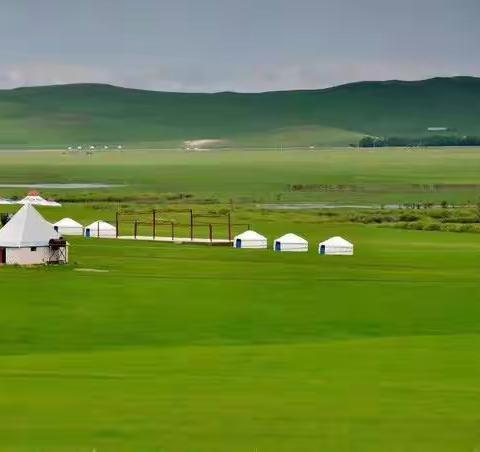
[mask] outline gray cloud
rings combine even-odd
[[[113,76],[107,70],[79,65],[57,63],[39,62],[30,62],[32,63],[5,65],[0,65],[0,84],[5,88],[12,88],[21,86],[44,85],[74,83],[79,83],[87,81],[98,83],[109,83]]]
[[[356,80],[417,79],[440,75],[480,75],[480,64],[477,57],[477,44],[480,40],[480,30],[475,23],[480,11],[480,2],[473,0],[299,0],[201,0],[83,0],[79,2],[64,0],[17,0],[2,8],[0,19],[0,42],[2,53],[0,64],[0,88],[59,83],[97,82],[149,89],[177,91],[254,91],[319,88]]]

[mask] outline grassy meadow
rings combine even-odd
[[[126,186],[108,189],[76,190],[40,190],[45,194],[62,200],[107,201],[138,201],[145,200],[165,203],[186,198],[191,203],[209,203],[234,201],[243,204],[262,202],[320,202],[380,204],[425,201],[457,203],[476,203],[480,198],[480,152],[479,148],[400,149],[390,148],[361,150],[342,148],[312,150],[289,150],[186,152],[179,150],[162,151],[154,150],[130,150],[122,152],[99,152],[89,156],[84,153],[36,152],[0,152],[0,176],[2,184],[67,183],[106,183]],[[0,196],[24,196],[26,188],[13,189],[0,188]]]
[[[384,149],[367,152],[340,150],[273,152],[269,151],[197,153],[138,151],[95,154],[91,156],[54,153],[0,154],[0,183],[101,182],[127,185],[106,190],[40,190],[44,195],[73,200],[60,209],[40,209],[49,221],[69,215],[85,224],[98,218],[112,219],[117,208],[194,206],[205,211],[233,206],[235,222],[248,222],[271,240],[284,233],[293,231],[311,241],[308,254],[128,241],[71,238],[71,264],[62,267],[0,268],[2,311],[0,322],[0,450],[13,451],[199,451],[296,451],[383,452],[474,451],[479,448],[480,312],[480,234],[404,230],[329,218],[330,211],[268,211],[255,207],[260,202],[399,203],[424,200],[476,203],[480,154],[478,149],[406,151]],[[318,241],[339,234],[356,244],[354,257],[320,257],[316,251]],[[0,196],[23,196],[26,189],[0,189]],[[295,183],[306,186],[297,192],[287,188]]]

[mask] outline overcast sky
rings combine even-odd
[[[83,82],[101,82],[139,88],[175,91],[255,91],[320,88],[357,80],[418,79],[441,75],[480,75],[480,25],[480,0],[0,0],[0,88],[45,84]]]

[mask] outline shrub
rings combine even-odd
[[[437,231],[441,230],[441,225],[438,223],[432,223],[434,222],[426,224],[425,224],[423,229],[427,231]]]
[[[445,219],[450,217],[450,211],[445,209],[444,210],[437,209],[429,211],[429,215],[431,218],[440,219]]]
[[[405,222],[410,222],[417,221],[422,217],[418,214],[417,214],[409,212],[407,212],[400,214],[399,219],[399,220]]]
[[[417,221],[415,222],[409,222],[405,223],[405,225],[406,229],[417,230],[423,230],[423,225],[421,222]]]

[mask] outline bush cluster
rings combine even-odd
[[[405,146],[409,147],[430,146],[480,146],[480,137],[474,136],[444,135],[431,135],[433,136],[415,137],[380,137],[366,136],[360,139],[358,145],[365,148],[382,147],[394,147]]]
[[[390,227],[413,230],[434,231],[454,232],[463,233],[467,232],[474,233],[480,233],[480,224],[464,224],[450,223],[428,222],[416,221],[418,222],[400,222],[388,225]]]
[[[376,224],[405,229],[432,231],[469,232],[480,232],[480,209],[476,207],[468,208],[453,208],[449,209],[439,208],[419,210],[377,211],[372,212],[352,213],[345,220],[355,223],[372,224]]]

